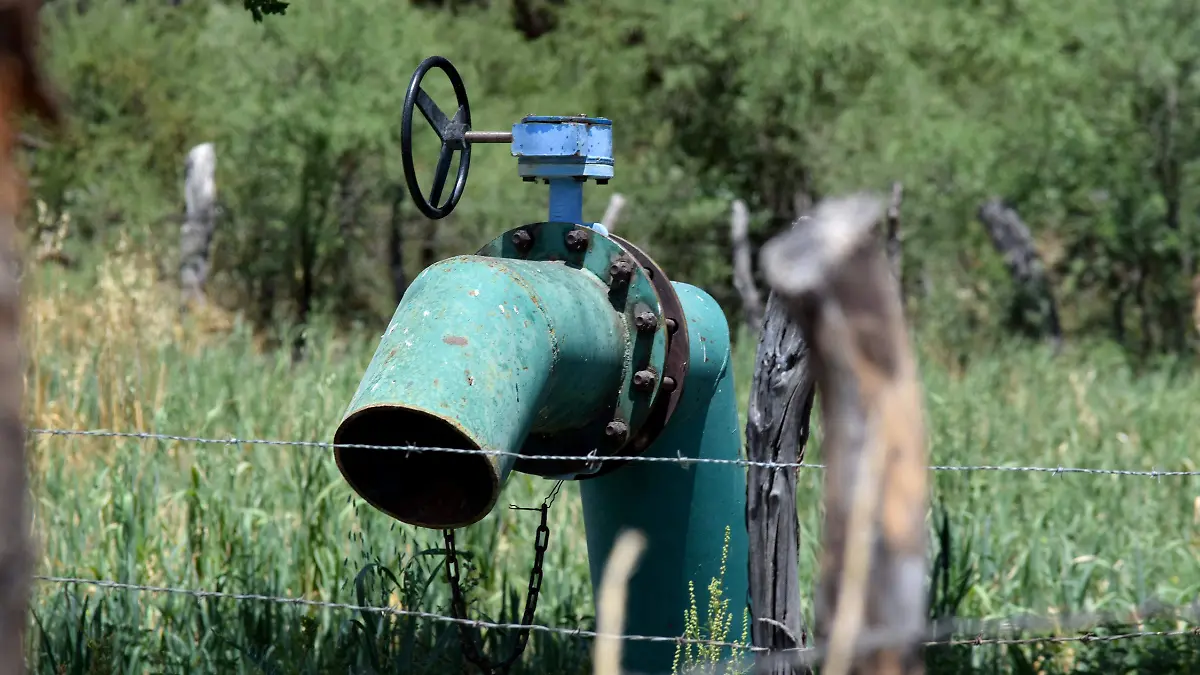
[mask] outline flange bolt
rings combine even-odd
[[[649,311],[644,311],[636,314],[634,321],[636,329],[640,332],[653,332],[657,327],[658,323],[656,315]]]
[[[628,432],[628,427],[626,423],[620,420],[615,420],[608,423],[605,428],[605,434],[608,438],[619,441],[623,440],[626,436]]]
[[[639,370],[634,375],[632,381],[635,388],[642,391],[649,391],[654,387],[657,377],[653,371],[649,370]]]
[[[589,236],[586,231],[579,229],[575,229],[568,232],[565,236],[565,243],[568,250],[576,252],[586,250],[588,244]]]
[[[609,271],[612,285],[623,285],[628,283],[632,275],[633,269],[631,264],[626,258],[619,258],[610,265]]]
[[[529,250],[533,243],[533,237],[526,229],[520,229],[513,234],[511,240],[514,246],[520,251],[524,252]]]
[[[674,391],[677,385],[676,381],[673,377],[667,376],[663,378],[661,387],[664,391],[670,392]]]
[[[677,323],[674,319],[670,318],[666,319],[666,328],[670,334],[674,334],[678,328]]]

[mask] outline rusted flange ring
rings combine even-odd
[[[615,468],[618,463],[603,459],[609,456],[627,456],[641,453],[661,431],[671,388],[683,383],[676,370],[667,366],[671,319],[678,315],[660,300],[661,270],[642,264],[650,259],[628,245],[582,226],[563,222],[531,223],[503,234],[480,249],[476,255],[497,258],[559,263],[594,274],[608,289],[608,297],[627,341],[620,383],[608,407],[578,428],[532,429],[519,450],[522,456],[513,463],[516,471],[548,478],[577,480]],[[635,328],[640,318],[649,313],[657,323],[639,329]],[[579,459],[563,460],[539,459],[547,455],[576,455]],[[668,282],[668,302],[679,303]],[[637,383],[644,374],[649,374],[649,387]],[[674,318],[676,330],[683,324]]]
[[[689,365],[690,346],[685,316],[680,299],[665,272],[645,253],[628,241],[609,233],[608,238],[617,243],[648,272],[653,286],[658,295],[665,321],[674,326],[674,331],[668,329],[666,353],[662,376],[663,382],[671,381],[675,383],[673,388],[660,387],[648,418],[639,430],[622,449],[621,454],[627,456],[640,456],[658,436],[668,423],[682,396]],[[591,474],[578,476],[578,481],[603,476],[629,462],[625,461],[603,461],[599,470]]]

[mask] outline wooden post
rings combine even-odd
[[[205,303],[204,287],[208,276],[210,246],[215,227],[216,211],[216,185],[215,180],[216,158],[213,143],[203,143],[192,148],[187,155],[185,187],[186,217],[181,229],[180,256],[181,307],[186,310],[192,303],[201,306]]]
[[[52,124],[59,121],[56,98],[42,75],[37,57],[37,42],[40,32],[38,13],[41,3],[34,0],[0,0],[0,675],[18,675],[24,671],[23,635],[27,617],[29,575],[33,557],[30,551],[25,449],[21,410],[23,387],[19,327],[21,311],[19,281],[19,248],[16,220],[24,195],[24,186],[14,156],[19,141],[18,114],[31,111]]]
[[[629,580],[636,570],[636,565],[647,545],[646,535],[637,530],[624,530],[619,534],[606,563],[599,588],[596,616],[598,633],[593,650],[593,675],[621,675],[621,665],[623,645],[622,633],[624,629]]]
[[[901,225],[900,210],[903,197],[903,187],[901,182],[895,182],[892,187],[891,200],[887,212],[886,221],[887,225],[886,238],[886,251],[887,259],[898,288],[900,294],[901,306],[905,304],[903,288],[903,271],[902,260],[903,256],[900,229]]]
[[[1195,330],[1200,334],[1200,273],[1192,277],[1191,287],[1193,298],[1193,302],[1192,319]]]
[[[741,199],[733,201],[731,212],[731,237],[733,264],[733,280],[735,288],[740,295],[748,326],[757,334],[762,328],[763,312],[761,297],[753,278],[749,240],[748,241],[749,213],[746,205]]]
[[[614,193],[611,197],[608,205],[602,217],[601,223],[609,233],[614,232],[621,213],[626,203],[626,199],[621,193]]]
[[[749,584],[752,644],[756,647],[783,649],[809,646],[801,612],[798,562],[799,526],[796,505],[796,470],[751,465],[748,471],[746,520],[749,537]],[[750,394],[746,432],[748,461],[790,464],[802,461],[809,434],[809,422],[814,400],[815,381],[810,364],[811,352],[798,323],[788,315],[784,301],[775,292],[769,295],[758,347]],[[759,652],[757,672],[772,675],[798,675],[812,673],[808,666],[794,665],[787,659],[767,659]]]
[[[871,229],[883,214],[883,200],[859,195],[819,203],[810,220],[765,245],[760,258],[766,279],[811,341],[813,364],[821,397],[825,460],[825,523],[818,589],[815,597],[816,635],[827,652],[824,674],[920,675],[924,670],[919,644],[927,622],[927,454],[920,387],[895,281]],[[886,635],[889,646],[873,646],[859,638],[864,628],[875,638]]]
[[[1034,244],[1030,231],[1017,212],[998,198],[992,198],[980,207],[977,216],[987,231],[997,252],[1003,255],[1020,297],[1013,311],[1023,313],[1033,304],[1045,323],[1044,329],[1056,352],[1060,349],[1063,339],[1057,306],[1043,264]]]

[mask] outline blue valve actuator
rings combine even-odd
[[[606,229],[600,223],[585,223],[582,215],[583,199],[582,186],[589,178],[604,184],[615,175],[612,140],[612,121],[605,118],[578,116],[534,116],[530,115],[513,125],[511,152],[518,160],[518,175],[528,180],[545,180],[550,186],[549,221],[579,223],[607,235]]]

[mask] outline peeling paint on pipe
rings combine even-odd
[[[395,313],[335,435],[335,443],[431,448],[427,451],[339,448],[334,451],[342,475],[367,502],[402,522],[429,528],[457,528],[477,522],[490,512],[513,465],[512,456],[436,452],[433,447],[518,451],[531,433],[547,433],[584,426],[604,410],[619,389],[629,336],[607,297],[607,287],[591,272],[558,264],[461,255],[430,266],[417,277]]]

